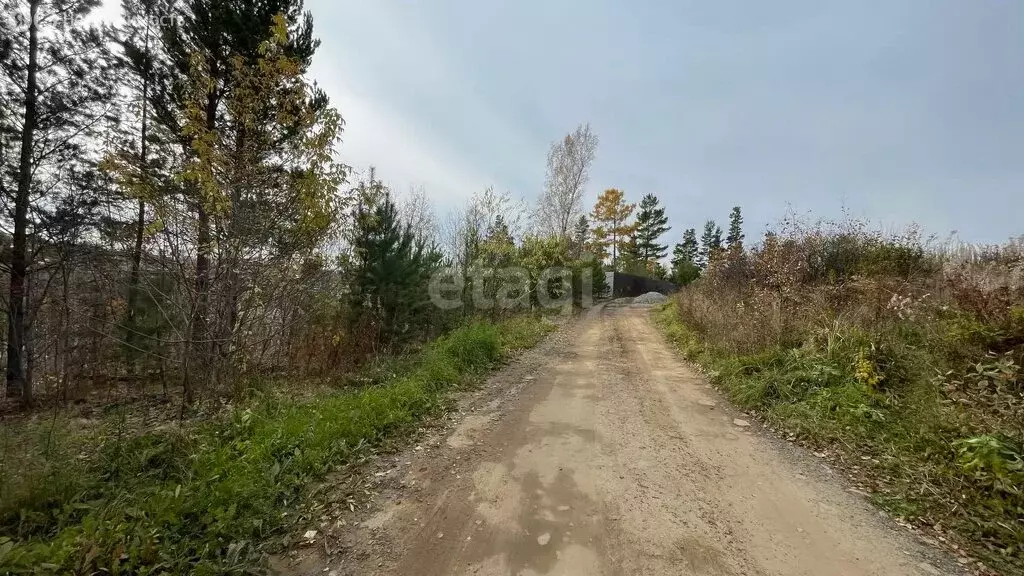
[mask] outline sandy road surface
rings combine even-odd
[[[393,460],[375,510],[360,521],[339,558],[313,552],[287,570],[293,574],[510,575],[927,575],[951,573],[943,555],[922,546],[853,494],[814,457],[771,438],[757,428],[735,425],[738,415],[663,340],[644,309],[609,306],[570,323],[547,342],[495,376],[454,429]]]

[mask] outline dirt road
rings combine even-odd
[[[853,493],[816,458],[736,419],[743,418],[663,341],[645,309],[608,306],[570,323],[538,348],[496,375],[484,390],[466,402],[454,428],[382,464],[376,475],[384,479],[376,499],[380,507],[364,518],[336,557],[314,552],[288,571],[295,573],[438,575],[813,575],[926,575],[952,573],[944,556],[919,544]]]

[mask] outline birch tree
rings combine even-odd
[[[553,143],[548,154],[545,187],[539,201],[535,217],[535,225],[539,234],[568,239],[572,231],[572,227],[583,212],[583,197],[589,178],[589,171],[594,159],[599,138],[591,130],[589,124],[581,124],[572,133],[568,134],[562,139]]]

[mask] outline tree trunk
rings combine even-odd
[[[70,280],[67,268],[62,266],[61,270],[62,278],[62,285],[59,328],[59,335],[57,339],[57,351],[56,355],[61,386],[60,396],[61,402],[66,404],[69,399],[68,395],[70,378],[69,369],[70,362],[68,361],[71,350],[70,321],[71,316],[70,301]]]
[[[144,200],[139,200],[135,225],[135,235],[129,279],[128,304],[129,326],[135,329],[134,322],[137,315],[138,297],[138,293],[140,281],[141,259],[145,228],[146,205]]]
[[[33,386],[36,362],[36,357],[34,345],[34,332],[33,327],[35,323],[31,320],[26,320],[23,331],[24,337],[24,353],[25,357],[24,390],[33,391]],[[36,278],[36,274],[28,274],[26,278],[26,302],[32,301],[34,279]]]
[[[138,307],[142,249],[144,236],[146,207],[144,200],[138,200],[138,206],[134,244],[132,254],[132,259],[128,285],[127,312],[127,324],[128,330],[126,337],[130,347],[128,353],[131,360],[129,370],[133,376],[138,374],[138,345],[139,341]]]
[[[245,216],[242,212],[242,192],[245,179],[241,174],[235,174],[230,185],[230,208],[225,230],[226,236],[225,247],[227,265],[224,274],[225,300],[219,321],[220,332],[217,337],[218,361],[222,376],[233,377],[232,357],[235,332],[239,314],[239,302],[242,292],[240,269],[241,265],[242,244],[240,226]],[[239,126],[235,139],[236,169],[244,169],[245,150],[247,141],[245,128]]]
[[[195,283],[196,299],[191,321],[191,363],[196,366],[196,379],[202,385],[208,371],[209,345],[207,317],[208,311],[211,236],[209,216],[201,201],[198,210],[198,226],[196,260],[196,274]],[[191,404],[194,398],[194,387],[191,382],[190,373],[186,371],[184,396],[186,404]]]
[[[128,300],[127,305],[128,311],[129,343],[138,342],[137,334],[138,298],[142,252],[145,228],[146,205],[144,200],[139,199],[135,229],[135,234],[128,288]],[[148,106],[149,78],[147,70],[143,77],[140,139],[139,168],[144,178],[148,178],[147,160],[148,144],[147,140],[148,126],[147,118]],[[138,373],[137,350],[132,350],[131,354],[132,360],[130,368],[133,375]],[[148,55],[149,41],[147,27],[146,49]]]
[[[618,227],[618,223],[615,221],[613,221],[612,238],[612,267],[613,271],[617,271],[617,255],[618,233],[617,234]]]
[[[212,240],[209,214],[201,191],[197,198],[197,222],[196,275],[195,281],[196,299],[190,324],[190,368],[193,363],[196,367],[197,381],[201,384],[205,384],[209,374],[210,343],[209,339],[208,318],[210,279],[210,258],[212,246]],[[216,116],[219,99],[215,93],[210,93],[207,98],[206,115],[207,129],[216,130]],[[191,381],[191,371],[187,369],[184,381],[184,404],[191,404],[194,398],[194,388]]]
[[[26,301],[25,284],[28,264],[26,243],[30,194],[32,182],[32,155],[37,109],[38,32],[37,27],[37,17],[40,0],[30,0],[29,49],[23,125],[21,136],[17,191],[15,199],[13,245],[10,279],[6,377],[7,396],[21,398],[22,405],[27,407],[32,404],[32,390],[27,384],[24,364]]]

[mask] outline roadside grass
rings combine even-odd
[[[464,326],[426,345],[414,358],[393,363],[390,371],[380,371],[372,384],[297,401],[282,394],[253,390],[245,400],[206,421],[183,425],[167,423],[140,433],[127,432],[123,420],[113,416],[84,431],[62,416],[2,430],[0,449],[0,574],[222,574],[258,572],[265,560],[267,539],[287,528],[301,506],[304,493],[316,480],[356,459],[360,453],[415,430],[418,422],[444,406],[452,391],[478,382],[488,370],[517,350],[535,346],[554,325],[534,316],[520,316],[498,323],[478,322]]]
[[[700,329],[685,320],[692,316],[682,308],[705,296],[685,292],[654,313],[657,324],[686,357],[704,368],[712,380],[736,405],[760,415],[770,426],[815,449],[829,452],[872,496],[873,502],[897,517],[928,529],[932,534],[984,561],[988,566],[1009,574],[1024,571],[1024,464],[1021,459],[1021,421],[1008,412],[998,418],[999,407],[1017,402],[1013,393],[1004,392],[993,406],[979,404],[983,394],[972,387],[988,388],[999,377],[996,357],[979,363],[972,370],[992,377],[956,378],[963,369],[962,357],[983,357],[988,341],[973,348],[966,340],[977,336],[973,328],[965,331],[963,317],[954,315],[863,325],[819,317],[815,326],[798,332],[801,338],[741,348],[716,337],[712,322]],[[752,319],[742,330],[755,331],[764,328]],[[1017,368],[1007,368],[1007,382],[1018,376]],[[729,303],[720,303],[720,309],[729,309]]]

